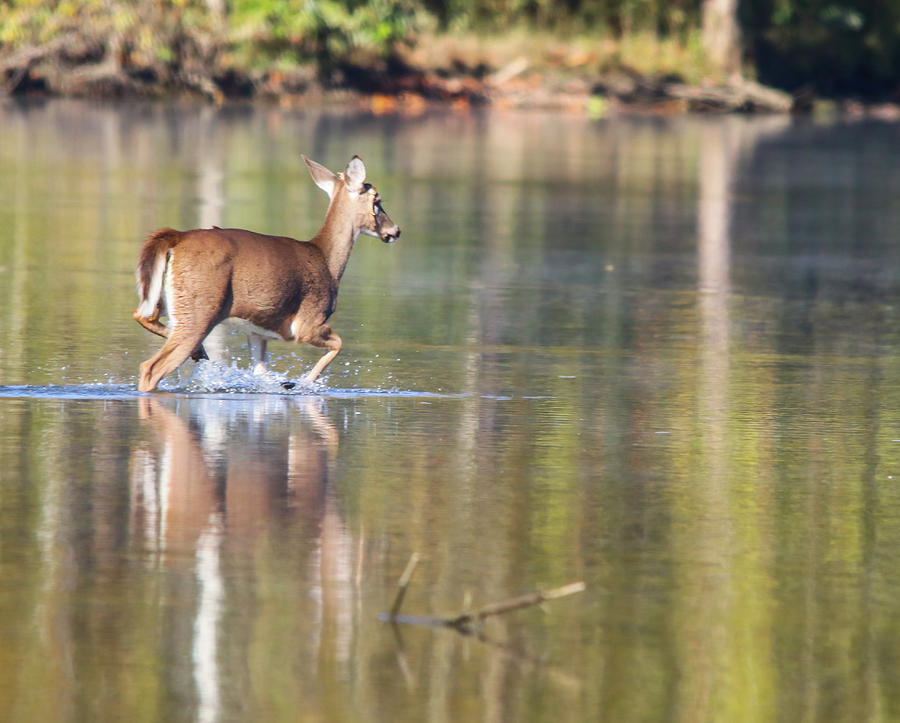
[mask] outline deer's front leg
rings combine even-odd
[[[268,373],[268,368],[266,365],[266,357],[267,341],[264,337],[257,334],[248,334],[248,343],[251,360],[251,367],[254,375],[262,376]]]
[[[306,340],[311,345],[322,348],[327,348],[329,351],[324,355],[320,359],[309,373],[303,377],[303,381],[308,383],[314,381],[338,354],[342,346],[342,341],[340,337],[327,326],[321,326],[318,334]]]

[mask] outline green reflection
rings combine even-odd
[[[812,126],[774,118],[601,122],[534,114],[375,118],[353,114],[62,103],[2,107],[0,238],[0,558],[0,708],[13,720],[891,720],[900,716],[897,692],[900,429],[897,248],[894,170],[882,161],[895,139],[884,126]],[[364,157],[404,237],[392,248],[360,239],[345,276],[333,325],[346,341],[328,386],[443,391],[457,396],[302,397],[205,395],[102,398],[105,383],[134,384],[138,364],[159,342],[132,322],[134,260],[142,238],[157,226],[219,223],[306,238],[318,227],[325,205],[300,164],[300,150],[337,167],[352,152]],[[488,632],[511,650],[428,630],[403,630],[402,643],[375,616],[390,604],[397,579],[412,550],[423,557],[403,608],[411,613],[450,612],[525,591],[585,579],[585,595],[492,621]],[[9,398],[8,385],[83,385],[100,381],[96,399]],[[299,375],[316,353],[273,344],[276,368]],[[237,336],[228,347],[246,365]]]

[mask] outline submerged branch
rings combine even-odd
[[[400,628],[401,624],[454,630],[461,635],[474,637],[482,643],[520,665],[545,666],[543,658],[531,655],[508,644],[489,637],[482,628],[482,623],[486,618],[500,615],[584,591],[586,587],[582,580],[556,588],[541,590],[493,602],[474,611],[448,616],[420,616],[399,614],[412,575],[419,560],[419,555],[413,552],[398,582],[397,591],[390,612],[377,615],[379,620],[391,623],[397,642],[397,660],[407,685],[411,689],[416,683],[405,654]],[[576,678],[550,669],[553,679],[565,685],[567,689],[578,690],[582,683]]]
[[[541,590],[491,603],[472,613],[463,613],[457,616],[444,619],[444,624],[462,631],[469,631],[478,626],[486,618],[541,604],[547,601],[575,594],[585,590],[585,585],[582,580],[559,587],[547,590]]]
[[[473,612],[465,612],[448,616],[415,616],[399,614],[411,577],[419,561],[419,555],[413,552],[398,582],[398,589],[389,613],[378,615],[379,619],[387,622],[451,628],[468,635],[472,634],[480,630],[481,624],[486,618],[541,604],[548,601],[585,591],[586,587],[583,581],[574,582],[560,587],[532,592],[490,603]]]

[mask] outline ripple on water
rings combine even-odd
[[[375,396],[453,398],[466,395],[447,394],[394,388],[350,388],[330,387],[319,381],[310,383],[275,372],[259,375],[215,361],[201,361],[194,365],[190,376],[185,379],[166,382],[160,385],[159,391],[180,396],[239,395],[323,396],[345,398]],[[138,391],[136,384],[102,383],[92,383],[57,385],[0,385],[0,398],[91,399],[132,399],[147,394]]]

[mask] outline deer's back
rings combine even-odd
[[[334,305],[334,290],[324,257],[316,245],[286,237],[266,235],[240,229],[225,229],[213,228],[184,232],[182,239],[173,251],[173,272],[185,285],[200,291],[208,291],[210,286],[221,287],[230,299],[230,315],[245,319],[262,328],[277,330],[286,316],[297,312],[301,303],[321,310],[327,317]]]

